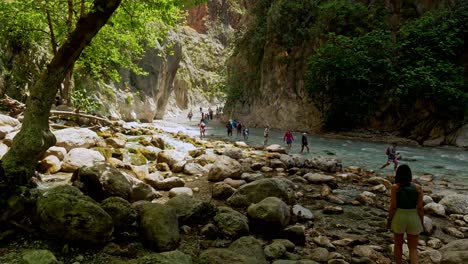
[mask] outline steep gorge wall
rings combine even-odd
[[[282,21],[275,21],[274,6],[283,1],[279,0],[266,1],[258,0],[249,6],[247,14],[243,20],[243,37],[238,41],[233,55],[228,62],[228,69],[230,90],[228,100],[224,109],[224,119],[234,118],[247,122],[251,126],[264,126],[269,125],[275,128],[320,132],[323,125],[320,113],[310,99],[305,87],[305,74],[307,67],[307,59],[321,44],[322,39],[315,39],[305,40],[290,47],[286,47],[279,42],[274,26]],[[413,109],[394,111],[398,105],[393,102],[382,102],[380,110],[375,112],[367,124],[367,128],[371,130],[394,133],[398,135],[411,138],[428,145],[449,144],[464,146],[468,145],[465,138],[465,143],[456,143],[457,135],[466,134],[466,128],[458,129],[460,124],[431,119],[431,104],[423,100],[415,103]],[[421,0],[413,1],[410,12],[422,13],[435,8],[440,8],[452,1],[440,1]],[[262,41],[256,40],[258,32],[266,39]],[[259,12],[259,5],[263,5],[264,10]],[[265,16],[264,22],[259,22],[261,16]],[[259,24],[265,29],[259,29]],[[287,24],[288,20],[281,22]]]

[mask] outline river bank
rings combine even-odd
[[[195,129],[166,121],[157,121],[153,124],[125,123],[120,127],[100,128],[96,133],[82,127],[55,131],[58,144],[41,162],[46,170],[37,181],[39,189],[33,192],[37,198],[29,219],[36,225],[35,231],[26,235],[2,224],[0,240],[0,263],[19,263],[32,254],[46,254],[57,263],[198,263],[202,264],[237,263],[311,264],[316,263],[391,263],[392,249],[392,235],[385,227],[389,195],[388,191],[392,181],[391,170],[384,174],[354,166],[346,166],[334,156],[311,157],[294,153],[286,154],[284,149],[278,145],[263,149],[255,149],[243,143],[215,140],[201,140],[194,136]],[[451,181],[444,181],[427,174],[416,174],[415,179],[424,187],[427,218],[425,222],[427,232],[421,237],[420,248],[422,263],[439,263],[443,261],[464,261],[463,256],[454,254],[459,248],[468,249],[467,233],[468,203],[465,191],[453,189]],[[44,165],[52,163],[53,156],[60,160],[60,153],[64,154],[54,173]],[[73,206],[81,205],[81,210],[75,210]],[[182,133],[181,127],[191,132]],[[106,161],[108,165],[94,162]],[[76,224],[85,221],[86,225]]]

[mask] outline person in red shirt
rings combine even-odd
[[[292,143],[294,140],[294,138],[292,132],[288,130],[285,134],[283,140],[284,141],[287,143],[288,147],[288,149],[291,149],[292,145]]]

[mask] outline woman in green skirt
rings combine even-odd
[[[396,169],[395,183],[392,187],[388,220],[388,225],[392,230],[394,234],[394,246],[395,264],[402,264],[402,257],[404,238],[404,234],[407,233],[407,242],[409,250],[410,260],[410,264],[417,264],[419,256],[417,251],[418,239],[419,235],[424,229],[423,221],[424,217],[423,200],[423,192],[421,186],[418,185],[412,182],[412,172],[408,165],[401,165]]]

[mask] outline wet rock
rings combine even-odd
[[[83,245],[101,245],[107,242],[111,238],[114,228],[112,218],[96,203],[88,197],[83,195],[77,188],[67,185],[53,188],[44,193],[38,200],[36,204],[37,208],[36,216],[39,221],[39,227],[48,235],[68,241],[83,243]]]
[[[62,165],[62,170],[66,172],[73,172],[78,169],[84,166],[93,166],[97,162],[103,161],[106,159],[97,151],[84,148],[73,148],[64,158]]]
[[[247,209],[247,213],[253,225],[257,226],[256,230],[265,229],[269,231],[276,230],[280,230],[287,226],[290,220],[290,211],[289,206],[277,197],[268,197],[255,204],[251,204]]]
[[[59,172],[61,168],[61,163],[59,159],[55,156],[49,155],[51,156],[48,156],[39,162],[39,171],[46,173],[53,174]]]
[[[180,237],[178,219],[176,212],[171,206],[152,203],[144,203],[139,210],[139,221],[140,233],[148,247],[157,252],[175,250],[178,246]]]
[[[294,194],[291,190],[289,184],[284,180],[273,178],[271,179],[263,179],[259,180],[246,184],[242,186],[229,198],[227,202],[231,205],[237,207],[246,207],[253,203],[257,203],[264,199],[268,197],[277,197],[286,202],[287,203],[293,203],[295,199]]]
[[[138,259],[138,264],[188,264],[192,264],[192,258],[188,255],[177,250],[173,250],[175,251],[170,251],[159,253],[155,253],[146,255]]]
[[[335,158],[323,157],[314,157],[316,158],[307,159],[305,162],[305,166],[327,172],[329,172],[333,173],[338,172],[342,170],[342,165],[340,160]]]
[[[312,212],[308,209],[298,204],[297,204],[293,206],[292,211],[293,214],[298,221],[306,221],[313,220],[314,218],[314,216]]]
[[[270,145],[264,149],[267,150],[265,151],[272,152],[286,154],[287,152],[285,148],[280,145],[276,144],[272,144],[274,145]]]
[[[242,173],[242,167],[238,161],[229,157],[225,156],[220,156],[213,164],[210,169],[208,173],[208,180],[216,182],[221,181],[227,178],[239,179]]]
[[[93,131],[89,129],[85,128],[68,128],[60,130],[54,132],[56,139],[56,146],[63,147],[68,151],[75,148],[87,148],[94,147],[99,139],[99,136]]]
[[[211,204],[194,199],[189,196],[185,195],[180,195],[173,198],[166,202],[166,205],[173,207],[176,211],[180,224],[190,225],[197,224],[202,224],[208,222],[215,214],[215,208]]]
[[[454,194],[446,196],[439,203],[445,207],[446,211],[446,212],[450,213],[463,214],[463,215],[468,214],[468,195],[458,194]]]
[[[164,162],[168,164],[171,169],[179,162],[183,161],[188,157],[186,153],[181,152],[174,150],[164,150],[159,153],[158,156],[157,162],[160,163]]]
[[[192,197],[193,195],[193,190],[191,188],[185,187],[176,187],[178,188],[173,188],[169,190],[169,197],[174,197],[182,195],[186,195]]]
[[[112,217],[114,224],[115,232],[122,232],[131,230],[133,225],[136,221],[136,212],[133,208],[131,204],[127,201],[119,197],[111,197],[106,199],[101,202],[101,207]]]
[[[242,214],[228,207],[219,207],[216,216],[214,217],[214,221],[220,232],[224,235],[230,237],[238,237],[249,234],[249,229],[248,218]]]
[[[249,173],[245,172],[241,174],[241,179],[244,180],[249,183],[250,182],[251,182],[264,178],[263,174],[259,173]]]
[[[75,186],[79,186],[82,191],[97,201],[101,201],[108,197],[117,196],[129,201],[132,193],[132,187],[131,183],[125,175],[124,175],[118,170],[107,163],[101,162],[103,163],[97,163],[92,166],[83,167],[74,174],[71,180]],[[76,148],[71,151],[77,150]]]
[[[151,141],[150,141],[153,146],[158,148],[162,150],[166,149],[165,148],[165,144],[164,140],[160,137],[155,135],[153,135],[151,139]]]

